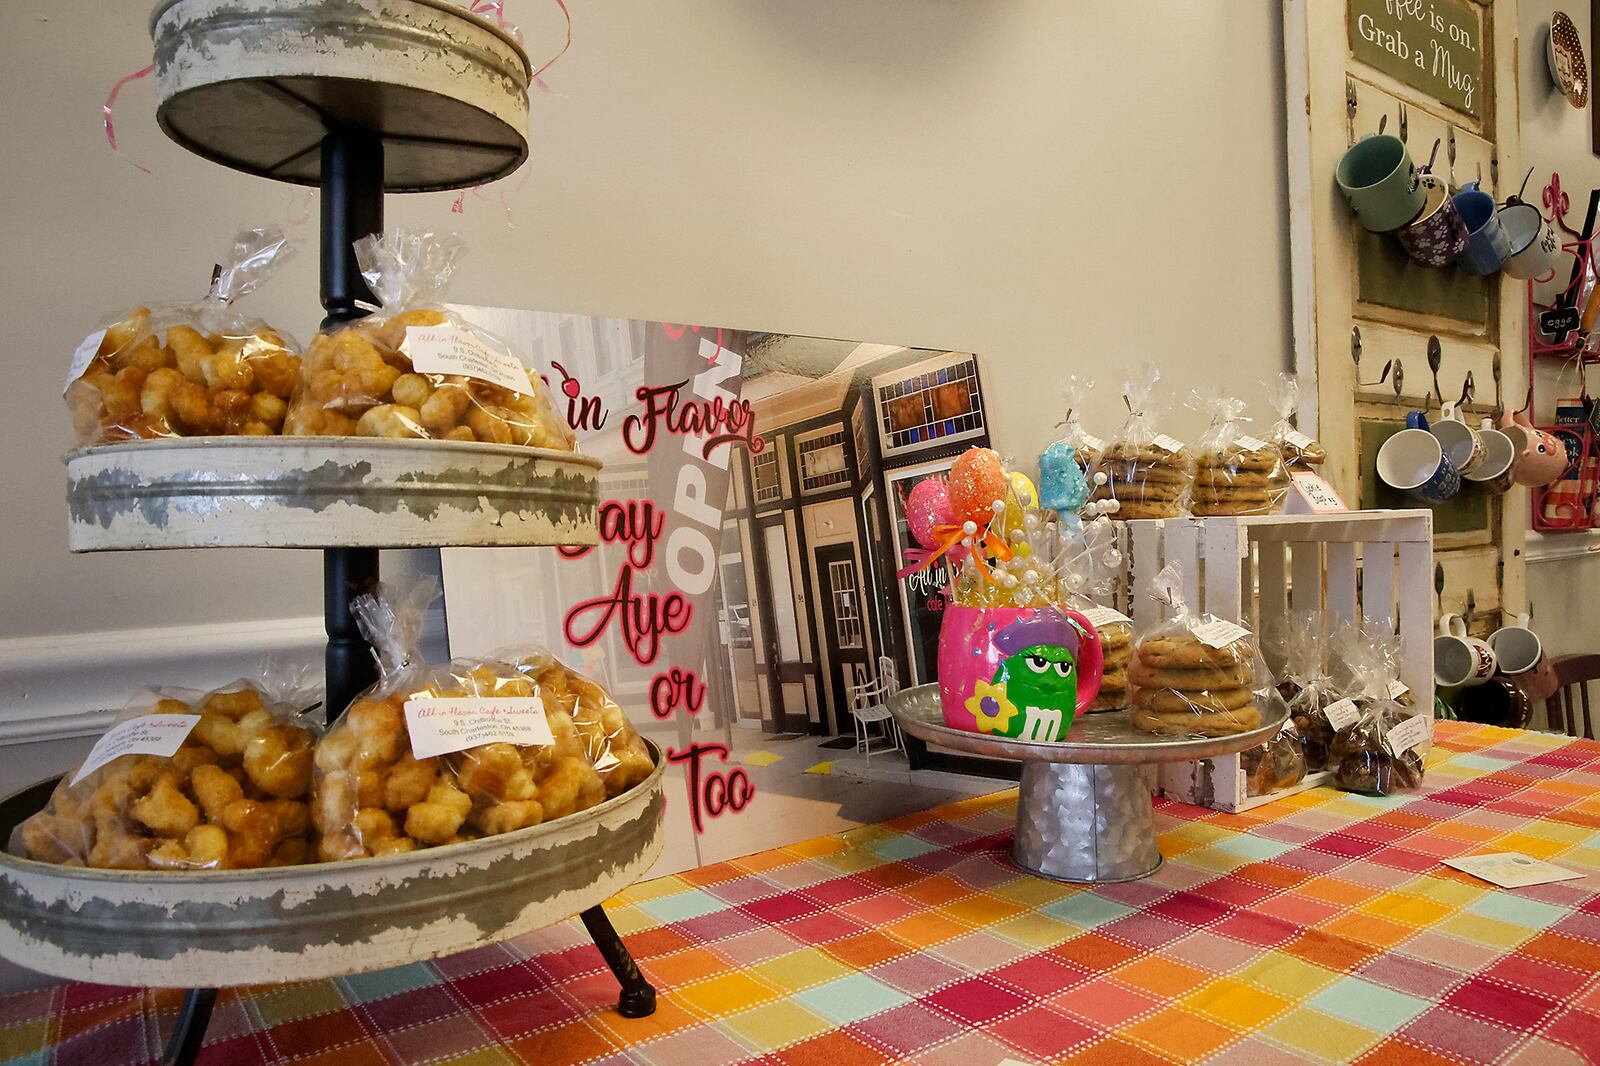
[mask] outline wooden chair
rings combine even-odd
[[[1555,694],[1546,701],[1546,716],[1550,727],[1563,729],[1569,736],[1596,739],[1590,705],[1589,681],[1600,680],[1600,654],[1588,653],[1558,657],[1551,662],[1559,686]],[[1578,714],[1581,703],[1583,732],[1578,733]]]

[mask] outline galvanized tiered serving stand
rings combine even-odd
[[[1274,738],[1288,714],[1280,700],[1256,730],[1218,738],[1161,737],[1134,728],[1128,711],[1102,712],[1078,718],[1062,743],[1040,743],[968,732],[944,725],[938,685],[921,685],[890,696],[889,707],[902,731],[942,747],[990,758],[1022,761],[1022,770],[1012,854],[1017,866],[1046,878],[1077,883],[1106,883],[1135,880],[1155,872],[1163,861],[1156,842],[1150,786],[1141,769],[1146,764],[1203,759],[1240,752]]]
[[[199,1052],[218,986],[315,979],[401,965],[512,937],[578,914],[622,987],[618,1010],[631,1018],[653,1013],[655,997],[600,905],[649,870],[662,847],[662,755],[652,744],[655,772],[631,791],[570,818],[482,840],[375,859],[264,870],[170,873],[68,868],[0,854],[0,954],[42,972],[74,980],[189,989],[163,1061],[189,1064]],[[382,229],[384,193],[460,189],[506,176],[525,161],[530,65],[522,47],[503,29],[446,0],[162,0],[151,17],[161,126],[180,145],[235,170],[321,189],[321,298],[327,327],[360,318],[372,300],[353,257],[352,241]],[[74,551],[255,546],[324,550],[327,706],[334,715],[375,679],[375,661],[350,612],[351,599],[376,584],[379,547],[594,544],[598,461],[558,451],[474,443],[343,438],[211,438],[140,442],[83,449],[68,456],[69,542]],[[49,800],[49,780],[0,802],[0,840]]]

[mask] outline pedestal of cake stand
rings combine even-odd
[[[889,707],[902,731],[941,747],[988,758],[1023,762],[1012,856],[1018,867],[1047,878],[1074,883],[1104,883],[1134,880],[1153,873],[1163,862],[1156,842],[1150,789],[1140,767],[1152,763],[1195,760],[1240,752],[1273,738],[1287,715],[1281,706],[1253,731],[1222,737],[1163,737],[1135,729],[1127,711],[1102,712],[1078,719],[1062,743],[1040,743],[961,731],[944,725],[937,684],[909,688],[890,698]]]

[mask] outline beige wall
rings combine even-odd
[[[391,221],[463,229],[473,249],[450,295],[457,301],[683,320],[986,352],[997,444],[1021,458],[1037,455],[1057,417],[1056,381],[1066,370],[1092,371],[1107,384],[1095,401],[1098,429],[1112,428],[1120,366],[1146,356],[1164,362],[1177,389],[1223,378],[1259,398],[1258,380],[1287,363],[1281,46],[1277,5],[1211,0],[1140,6],[1025,0],[1011,3],[698,0],[692,3],[574,3],[574,45],[534,99],[532,162],[505,186],[511,226],[494,187],[453,217],[448,195],[392,200]],[[313,553],[191,552],[72,558],[65,549],[61,455],[69,447],[67,418],[57,398],[68,353],[101,316],[135,302],[196,296],[235,228],[285,221],[295,197],[291,189],[218,169],[168,144],[154,127],[151,83],[130,84],[116,117],[125,154],[155,170],[146,176],[107,151],[97,113],[111,82],[149,60],[144,4],[78,5],[12,0],[0,49],[0,90],[10,105],[2,160],[7,251],[0,273],[7,325],[4,542],[10,551],[0,591],[0,671],[6,638],[171,624],[305,617],[319,611],[319,561]],[[248,306],[306,340],[317,320],[314,221],[299,260]],[[539,55],[558,31],[554,5],[514,4]],[[1193,433],[1201,416],[1181,411],[1175,429]]]
[[[1567,222],[1575,228],[1582,227],[1590,190],[1600,186],[1600,158],[1591,151],[1590,110],[1574,110],[1554,86],[1546,60],[1546,41],[1551,12],[1565,10],[1577,25],[1588,54],[1591,42],[1588,5],[1537,0],[1521,0],[1519,5],[1520,99],[1523,169],[1535,166],[1527,196],[1536,203],[1552,171],[1559,172],[1573,208]],[[1600,556],[1586,550],[1600,545],[1600,534],[1529,534],[1528,596],[1538,630],[1553,655],[1600,650],[1600,611],[1596,611],[1593,590],[1600,586]],[[1556,397],[1577,392],[1576,377],[1556,362],[1547,361],[1538,367],[1536,419],[1551,420]],[[1507,346],[1507,354],[1526,358],[1526,341]],[[1586,55],[1592,67],[1598,57]]]

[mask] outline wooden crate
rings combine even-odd
[[[1410,688],[1418,711],[1432,714],[1433,559],[1431,511],[1420,509],[1323,516],[1277,516],[1129,521],[1123,525],[1123,551],[1131,564],[1115,604],[1134,619],[1136,634],[1148,632],[1165,618],[1167,608],[1151,596],[1150,581],[1168,563],[1182,563],[1184,600],[1192,610],[1234,620],[1257,633],[1295,610],[1320,609],[1334,622],[1366,621],[1394,627],[1401,644],[1400,680]],[[1325,782],[1328,772],[1311,774],[1298,786],[1260,797],[1247,797],[1237,755],[1191,763],[1162,764],[1159,788],[1168,797],[1237,812]],[[1277,674],[1284,666],[1269,649],[1268,666]]]

